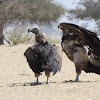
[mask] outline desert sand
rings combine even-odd
[[[85,73],[83,70],[82,73],[80,76],[80,82],[74,83],[76,82],[72,82],[69,80],[75,80],[76,75],[75,68],[73,62],[70,61],[64,53],[63,54],[63,62],[61,71],[59,72],[54,76],[53,77],[51,72],[50,83],[48,84],[46,84],[46,78],[44,74],[44,72],[39,78],[39,82],[41,83],[40,85],[36,85],[35,83],[36,79],[34,76],[34,74],[31,69],[30,69],[25,57],[23,55],[25,51],[30,45],[24,45],[20,44],[20,45],[13,46],[1,45],[0,48],[0,100],[100,100],[100,75],[99,75],[92,73]]]

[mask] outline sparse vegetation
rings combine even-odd
[[[8,45],[16,45],[21,43],[24,44],[32,41],[33,39],[33,35],[32,34],[28,34],[28,31],[27,33],[25,29],[28,29],[24,26],[19,26],[21,27],[18,26],[13,29],[8,30],[10,31],[5,32],[5,34],[4,34],[6,38],[8,43],[10,44]]]
[[[49,43],[58,44],[60,43],[61,39],[61,37],[51,36],[47,36],[46,34],[46,37]]]
[[[22,43],[23,44],[28,42],[32,40],[32,36],[27,33],[19,32],[10,32],[8,36],[6,37],[8,37],[8,41],[9,41],[11,45],[16,45]]]

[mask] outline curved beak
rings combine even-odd
[[[58,25],[58,29],[59,28],[63,30],[65,28],[60,25]]]
[[[60,25],[58,25],[58,28],[60,28]]]
[[[32,29],[28,29],[28,33],[33,31],[32,30]]]

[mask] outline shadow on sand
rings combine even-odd
[[[87,83],[100,82],[100,81],[82,81],[76,82],[72,80],[65,80],[65,81],[57,83],[58,82],[51,82],[48,84],[45,83],[47,82],[42,82],[38,83],[34,82],[26,83],[17,83],[9,84],[8,87],[13,87],[26,86],[34,86],[43,85],[56,84],[69,83],[77,83],[75,84],[80,83]]]
[[[76,82],[73,80],[66,80],[61,83],[87,83],[96,82],[100,82],[100,81],[80,81]]]
[[[9,84],[8,87],[13,87],[26,86],[33,86],[44,85],[48,85],[52,83],[57,83],[55,82],[51,82],[48,84],[47,84],[44,82],[38,82],[40,83],[34,82],[30,82],[32,83],[17,83]]]
[[[34,86],[39,85],[43,85],[45,83],[40,83],[32,82],[30,83],[14,83],[7,86],[12,87],[26,86]]]

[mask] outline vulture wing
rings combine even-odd
[[[26,57],[28,63],[30,67],[33,71],[34,72],[38,74],[42,74],[40,73],[43,72],[42,66],[41,66],[43,62],[41,60],[41,55],[39,50],[38,52],[37,46],[32,46],[30,47],[26,50],[24,54]]]
[[[59,47],[56,46],[52,44],[47,43],[47,44],[43,46],[39,46],[38,49],[39,51],[40,49],[42,59],[40,59],[44,61],[45,63],[42,64],[42,69],[47,70],[49,69],[50,70],[53,72],[53,75],[57,73],[56,72],[61,70],[62,62],[62,53]]]
[[[61,70],[62,61],[62,57],[60,48],[52,44],[47,43],[47,44],[44,45],[40,44],[42,45],[38,44],[36,45],[28,48],[24,54],[26,57],[29,64],[31,68],[35,73],[39,73],[43,71],[49,70],[53,72],[53,75],[57,73],[56,72]]]
[[[73,28],[74,29],[78,30],[79,36],[83,38],[84,38],[86,45],[87,45],[92,49],[94,54],[99,57],[100,57],[100,42],[99,38],[98,38],[96,33],[92,32],[91,31],[86,29],[74,24],[68,23],[65,24],[68,25],[68,26]]]

